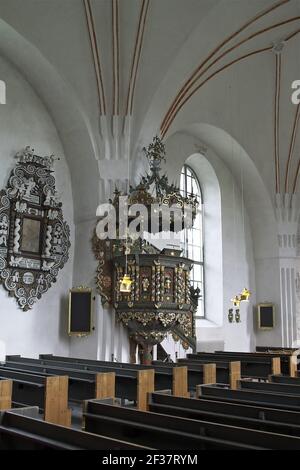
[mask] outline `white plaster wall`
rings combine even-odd
[[[74,270],[73,283],[74,287],[82,285],[93,287],[94,293],[93,323],[95,328],[91,335],[83,338],[73,337],[70,342],[70,356],[77,357],[94,358],[111,361],[113,358],[124,362],[129,361],[129,343],[127,331],[124,327],[115,321],[115,313],[113,308],[103,308],[100,297],[96,290],[95,280],[97,267],[97,262],[93,254],[91,241],[93,232],[96,225],[96,218],[91,220],[77,222],[76,227]]]
[[[72,190],[69,171],[66,163],[62,146],[54,124],[43,104],[28,83],[13,66],[0,56],[0,78],[6,82],[7,90],[7,103],[0,106],[0,188],[5,187],[11,170],[16,162],[13,157],[16,153],[27,145],[31,145],[39,155],[48,155],[53,153],[61,158],[55,165],[56,188],[63,205],[64,217],[71,229],[71,247],[69,259],[64,268],[59,272],[57,282],[34,306],[30,311],[24,312],[18,307],[14,298],[9,297],[5,290],[0,285],[0,360],[6,354],[21,354],[29,356],[35,356],[41,353],[69,354],[69,339],[67,333],[67,298],[68,290],[72,285],[74,238]]]

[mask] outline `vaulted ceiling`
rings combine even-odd
[[[239,142],[253,161],[271,196],[277,192],[296,193],[299,188],[300,170],[300,140],[297,136],[299,108],[292,104],[290,98],[292,81],[300,78],[300,0],[34,0],[0,0],[0,52],[26,76],[46,105],[59,131],[71,169],[77,218],[94,211],[98,198],[98,178],[113,179],[112,170],[108,168],[107,161],[118,162],[121,169],[125,170],[127,157],[132,156],[157,132],[166,138],[176,131],[187,132],[205,141],[205,136],[196,125],[204,123],[223,130]],[[90,187],[92,194],[83,199],[81,187]],[[214,145],[210,134],[206,143]]]

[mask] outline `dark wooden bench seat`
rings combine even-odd
[[[242,390],[245,389],[256,390],[261,391],[265,393],[278,393],[284,395],[300,395],[300,384],[281,383],[271,382],[263,383],[255,381],[245,380],[240,380],[240,387]]]
[[[47,421],[68,426],[71,424],[71,411],[68,407],[68,377],[64,376],[58,376],[54,377],[28,373],[21,371],[9,370],[1,366],[0,371],[0,378],[11,380],[11,397],[12,401],[15,406],[34,405],[38,406],[40,411],[44,413],[45,419]],[[11,403],[6,408],[11,408]]]
[[[198,396],[207,399],[226,401],[237,403],[252,404],[259,407],[261,406],[282,409],[288,409],[298,411],[300,411],[300,396],[294,395],[284,395],[275,392],[269,393],[264,391],[247,389],[232,390],[222,384],[215,384],[213,385],[200,385],[198,388]]]
[[[203,370],[209,365],[213,364],[214,368],[214,374],[211,374],[211,380],[204,379],[204,372],[203,375],[203,381],[199,383],[194,385],[213,383],[218,383],[229,384],[232,389],[235,389],[237,386],[237,382],[241,377],[241,363],[238,361],[227,361],[225,360],[221,361],[217,360],[215,363],[211,360],[207,359],[198,359],[196,360],[187,358],[185,359],[178,359],[178,363],[194,370],[199,368],[199,371]]]
[[[186,448],[209,449],[220,449],[224,445],[243,448],[288,449],[300,449],[300,438],[296,436],[286,435],[229,425],[201,420],[188,419],[178,416],[150,412],[146,413],[127,408],[122,408],[95,400],[91,400],[87,403],[84,415],[86,430],[96,433],[103,429],[110,437],[123,438],[127,440],[130,435],[134,442],[146,443],[148,439],[158,443],[164,449],[173,448]],[[171,435],[181,437],[178,445],[174,440],[174,447],[170,447],[165,440],[170,439]],[[211,439],[207,443],[203,439]]]
[[[262,445],[253,445],[245,439],[245,442],[233,442],[223,433],[215,431],[217,435],[211,435],[208,431],[209,423],[202,423],[208,427],[199,428],[199,422],[195,422],[178,417],[164,415],[160,415],[156,413],[142,412],[133,409],[115,406],[108,400],[103,401],[93,400],[89,400],[85,406],[84,417],[85,429],[90,432],[99,433],[105,429],[105,435],[119,439],[125,439],[145,445],[149,444],[153,442],[156,448],[163,449],[195,449],[199,450],[214,449],[231,449],[236,450],[245,449],[258,450],[262,448]]]
[[[252,429],[262,430],[281,434],[294,435],[300,437],[300,412],[295,412],[264,408],[259,408],[255,406],[237,404],[208,400],[203,398],[197,399],[182,398],[156,392],[149,394],[149,411],[192,419],[213,422]]]
[[[7,356],[7,364],[22,363],[26,364],[41,365],[49,367],[60,367],[76,369],[86,371],[92,371],[97,372],[102,371],[115,371],[117,377],[120,370],[123,375],[125,375],[127,370],[129,375],[132,375],[132,371],[134,371],[155,370],[155,390],[167,389],[172,388],[173,393],[178,396],[187,396],[188,392],[187,379],[187,368],[178,366],[178,367],[175,371],[173,367],[148,366],[116,362],[92,360],[82,360],[80,359],[55,356],[51,356],[51,359],[47,358],[40,359],[26,358],[19,356]],[[117,395],[118,397],[118,376],[116,379]],[[197,384],[198,383],[202,383],[199,377]]]
[[[134,450],[141,450],[146,448],[131,443],[81,431],[67,428],[42,421],[38,418],[38,407],[30,407],[22,409],[5,411],[0,414],[0,450],[44,450],[48,449],[67,450],[94,450],[107,449],[119,450],[123,449]]]
[[[95,398],[116,397],[133,401],[136,401],[139,409],[146,409],[147,403],[147,393],[154,391],[154,369],[144,370],[139,370],[117,369],[110,367],[99,367],[94,370],[84,370],[80,368],[72,368],[72,364],[49,365],[29,362],[20,360],[20,362],[7,362],[2,366],[6,369],[17,371],[22,371],[33,374],[64,375],[69,376],[69,401],[80,402],[86,399]],[[106,394],[101,393],[101,383],[108,374],[112,374],[115,382],[115,387],[109,387],[113,391],[106,390]]]
[[[194,354],[188,354],[186,358],[190,361],[207,361],[212,362],[217,364],[221,362],[232,362],[237,361],[241,362],[241,375],[245,377],[251,377],[255,376],[262,377],[267,377],[271,374],[281,374],[281,368],[280,357],[256,357],[237,355],[234,354],[230,355],[229,354],[225,355],[218,353],[196,353]]]
[[[285,375],[270,375],[268,380],[274,383],[286,384],[295,385],[300,385],[300,377],[292,377]]]
[[[243,358],[274,358],[279,357],[281,362],[281,372],[285,374],[293,375],[293,371],[297,369],[297,356],[292,357],[292,350],[289,354],[285,353],[281,353],[278,351],[270,352],[272,351],[266,352],[261,351],[253,352],[247,352],[215,351],[215,353],[224,357],[231,356],[235,356],[242,359]]]

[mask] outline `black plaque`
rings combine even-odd
[[[76,289],[71,289],[69,295],[69,335],[85,335],[91,333],[92,311],[92,290],[88,288]]]
[[[262,304],[258,305],[258,328],[261,329],[270,329],[274,328],[274,305],[272,304]]]

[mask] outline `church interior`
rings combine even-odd
[[[300,0],[0,0],[0,450],[109,450],[117,456],[119,451],[160,451],[186,450],[223,450],[300,450],[300,211]]]

